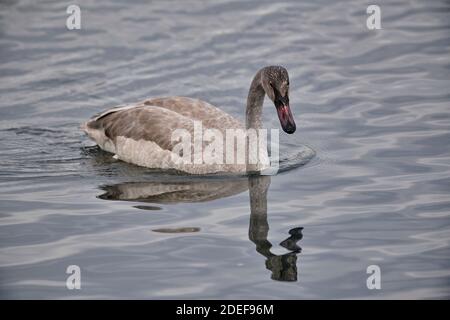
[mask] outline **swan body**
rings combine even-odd
[[[92,140],[94,140],[101,149],[113,153],[115,158],[141,166],[162,170],[172,169],[190,174],[210,174],[210,173],[231,172],[231,173],[244,173],[249,171],[262,171],[271,164],[268,160],[267,150],[260,152],[264,161],[258,161],[251,166],[248,163],[188,163],[180,161],[180,154],[173,150],[178,142],[173,139],[173,130],[182,129],[194,136],[196,122],[200,123],[205,131],[206,129],[213,129],[223,133],[224,136],[227,129],[239,129],[244,131],[249,129],[259,129],[261,126],[262,103],[266,92],[277,106],[277,89],[275,89],[273,87],[265,88],[263,86],[264,78],[272,79],[267,75],[267,70],[263,72],[267,68],[276,68],[276,67],[267,67],[260,70],[253,80],[247,101],[246,124],[207,102],[186,97],[169,97],[148,99],[132,105],[120,106],[110,109],[93,117],[82,125],[82,128]],[[292,125],[289,121],[292,120],[295,131],[295,124],[290,113],[284,115],[283,110],[278,112],[282,124]],[[196,152],[202,152],[204,149],[192,150],[192,157],[195,158]],[[281,108],[288,106],[283,99]],[[208,145],[208,142],[202,142],[203,147]],[[270,88],[273,88],[273,92],[267,93]],[[275,86],[276,82],[273,80],[271,86]],[[287,88],[283,97],[287,97]],[[286,69],[279,67],[281,71]],[[281,116],[285,116],[284,120]]]
[[[117,107],[106,111],[93,118],[84,124],[84,130],[103,150],[113,153],[117,159],[145,167],[159,169],[171,169],[185,172],[191,174],[201,174],[223,172],[246,172],[246,165],[208,164],[200,165],[177,163],[174,160],[178,155],[172,153],[175,143],[171,138],[173,129],[184,129],[193,134],[194,126],[194,121],[201,121],[204,129],[209,128],[213,129],[232,128],[245,129],[244,124],[228,114],[208,103],[200,100],[184,97],[152,98],[132,105]]]

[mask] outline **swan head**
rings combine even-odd
[[[273,102],[275,106],[282,129],[289,134],[293,134],[296,130],[296,125],[289,104],[289,76],[287,71],[284,67],[278,66],[269,66],[264,68],[263,68],[261,76],[262,87],[267,95]]]

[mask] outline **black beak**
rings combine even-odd
[[[296,130],[296,126],[289,104],[289,98],[287,97],[278,97],[275,101],[275,105],[279,119],[281,125],[284,131],[289,134],[293,134]]]

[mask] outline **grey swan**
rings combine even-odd
[[[184,154],[174,150],[179,143],[173,139],[174,130],[182,129],[191,134],[195,134],[195,122],[201,122],[203,130],[209,129],[217,130],[224,135],[227,129],[242,129],[245,133],[252,129],[262,129],[262,108],[265,95],[274,103],[282,129],[289,134],[295,133],[296,127],[295,122],[289,105],[289,78],[287,70],[280,66],[268,66],[259,70],[254,77],[250,87],[247,100],[245,124],[211,104],[200,100],[184,97],[174,97],[152,98],[130,105],[116,107],[99,114],[82,124],[82,129],[101,149],[114,154],[115,158],[130,163],[149,168],[166,170],[171,169],[190,174],[235,173],[260,172],[268,167],[267,161],[268,157],[267,149],[258,151],[263,155],[250,167],[248,157],[245,163],[202,163],[177,161]],[[201,141],[203,147],[208,146],[208,141]],[[221,151],[225,154],[225,148]]]

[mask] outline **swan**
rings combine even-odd
[[[157,169],[172,169],[190,174],[233,173],[243,173],[251,171],[261,171],[267,168],[267,162],[258,160],[254,166],[240,163],[222,163],[218,160],[214,163],[189,163],[178,161],[183,152],[174,151],[178,143],[173,138],[174,130],[181,129],[194,134],[196,122],[201,122],[202,128],[216,130],[224,136],[227,129],[240,129],[247,133],[251,129],[262,129],[262,110],[265,94],[274,103],[282,129],[289,134],[295,133],[296,127],[295,122],[289,105],[289,78],[287,70],[281,66],[268,66],[259,70],[255,75],[251,83],[247,100],[245,124],[216,107],[204,101],[185,97],[174,97],[152,98],[130,105],[116,107],[96,115],[81,125],[82,129],[101,149],[114,154],[114,158],[140,166]],[[262,152],[264,157],[268,158],[266,147]],[[204,146],[208,145],[208,141],[201,141]]]

